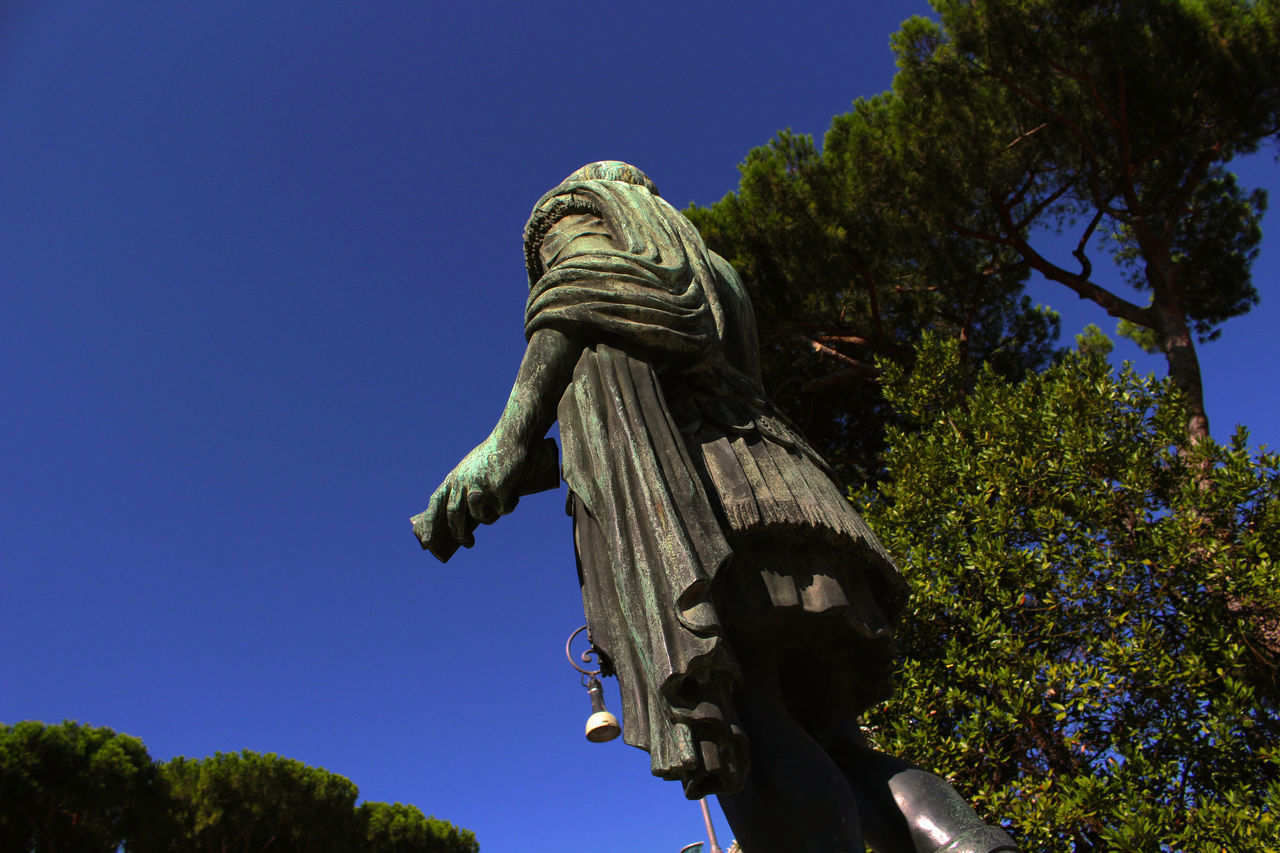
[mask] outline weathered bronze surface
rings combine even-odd
[[[504,412],[490,436],[460,462],[413,523],[420,542],[442,560],[474,542],[474,530],[512,510],[519,496],[555,485],[555,444],[544,436],[558,418],[586,617],[605,672],[620,679],[624,740],[649,752],[654,774],[681,782],[689,798],[715,793],[745,851],[814,851],[990,851],[1015,849],[1007,834],[982,822],[942,779],[865,744],[857,715],[889,694],[893,632],[907,589],[888,553],[832,481],[826,465],[767,399],[760,384],[755,323],[747,296],[732,266],[709,250],[689,221],[662,199],[647,176],[625,163],[603,160],[575,172],[537,202],[525,230],[525,250],[530,289],[524,325],[528,347]]]

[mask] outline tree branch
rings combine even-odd
[[[1005,146],[1006,151],[1011,149],[1025,140],[1048,126],[1048,122],[1043,122],[1034,128],[1021,134]]]
[[[1142,308],[1116,295],[1087,279],[1063,269],[1042,256],[1015,229],[1008,210],[996,201],[997,212],[1006,231],[1006,236],[994,235],[970,230],[948,220],[947,226],[962,236],[1008,246],[1018,252],[1031,267],[1049,279],[1065,285],[1082,298],[1095,302],[1112,316],[1128,320],[1136,324],[1151,327],[1155,323],[1149,309]]]
[[[862,362],[852,358],[817,340],[806,335],[796,332],[792,332],[789,337],[814,352],[835,360],[846,366],[847,370],[859,371],[869,375],[878,375],[878,371]]]
[[[1017,225],[1019,231],[1025,228],[1049,206],[1068,193],[1073,187],[1075,181],[1066,181],[1056,190],[1034,205],[1031,209]]]
[[[1087,172],[1095,198],[1105,197],[1097,183],[1097,175],[1100,170],[1101,156],[1089,135],[1077,124],[1068,117],[1037,98],[1030,92],[1019,85],[1009,76],[993,70],[985,71],[1008,89],[1036,109],[1052,120],[1066,127],[1083,147],[1090,166]]]
[[[1104,214],[1103,208],[1098,207],[1093,218],[1082,234],[1072,254],[1081,264],[1081,270],[1080,277],[1086,279],[1091,278],[1092,264],[1086,252],[1087,244]]]
[[[800,390],[804,393],[811,393],[857,381],[873,380],[879,377],[879,371],[872,367],[860,364],[858,368],[845,370],[812,380],[802,385]]]
[[[816,339],[822,343],[843,343],[867,347],[883,354],[906,358],[911,355],[911,350],[888,342],[878,341],[858,335],[820,335]]]
[[[1219,141],[1198,157],[1170,201],[1170,207],[1175,213],[1188,209],[1190,205],[1190,200],[1195,191],[1220,153],[1222,143]],[[1176,227],[1177,216],[1170,216],[1167,221],[1162,236],[1172,242],[1173,236],[1172,229]]]

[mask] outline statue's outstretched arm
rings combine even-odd
[[[535,332],[530,340],[505,409],[490,435],[461,461],[434,493],[426,512],[414,519],[414,528],[424,547],[444,560],[460,545],[470,548],[474,543],[474,529],[479,523],[490,524],[516,507],[520,482],[527,473],[537,445],[555,421],[557,407],[581,351],[581,345],[556,329],[544,328]]]

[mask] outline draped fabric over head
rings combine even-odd
[[[532,288],[526,311],[526,337],[542,327],[554,327],[587,340],[607,342],[639,358],[688,361],[707,354],[719,338],[725,322],[712,285],[713,271],[711,256],[693,226],[665,202],[642,187],[616,181],[582,181],[562,185],[539,201],[526,228],[526,259]],[[613,249],[577,254],[559,262],[545,272],[538,251],[547,232],[557,221],[572,213],[593,213],[601,218],[617,246]]]

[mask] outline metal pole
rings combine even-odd
[[[702,812],[710,844],[710,848],[709,853],[724,853],[718,843],[706,799],[702,798],[700,802]]]

